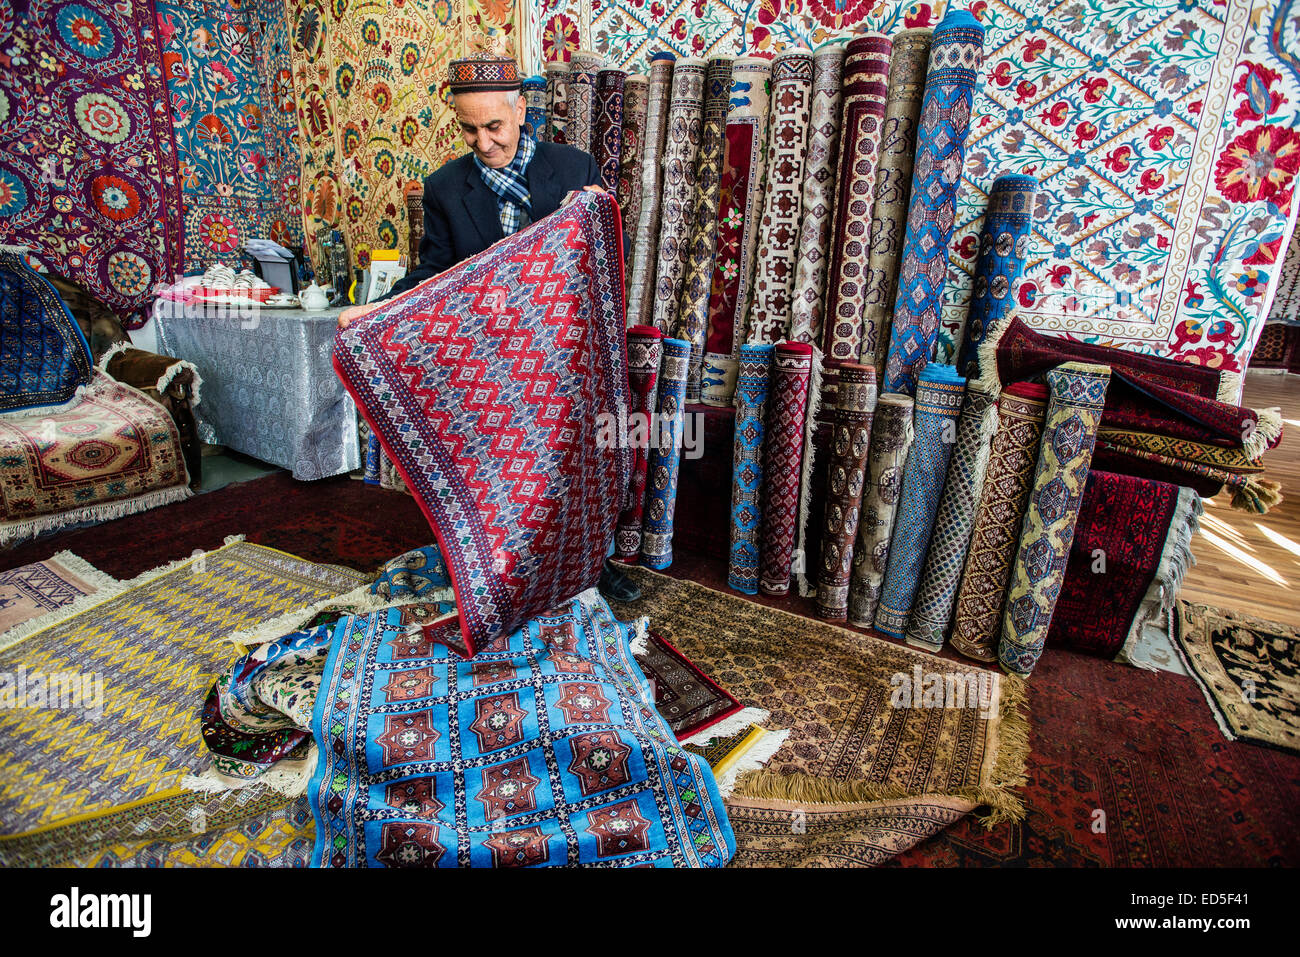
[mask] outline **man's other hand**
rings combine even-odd
[[[340,329],[344,329],[350,326],[354,321],[363,317],[381,306],[381,302],[350,306],[339,315],[336,326]]]

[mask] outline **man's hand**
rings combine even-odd
[[[381,302],[350,306],[339,315],[337,322],[338,329],[344,329],[350,326],[354,321],[363,317],[381,306]]]
[[[561,202],[561,206],[566,205],[572,201],[583,191],[597,193],[606,193],[607,191],[602,187],[598,185],[588,185],[579,190],[572,190],[567,193]]]

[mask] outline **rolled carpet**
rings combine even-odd
[[[568,89],[568,117],[565,142],[587,153],[592,153],[595,127],[597,100],[596,90],[598,73],[605,65],[604,57],[594,51],[578,50],[572,54],[569,63],[570,70]]]
[[[996,429],[996,395],[976,383],[971,383],[966,391],[957,425],[956,440],[925,561],[924,569],[908,623],[906,637],[907,643],[936,652],[941,648],[949,625],[979,503],[987,466],[991,440]]]
[[[768,413],[763,450],[763,512],[760,539],[760,589],[767,595],[783,595],[789,592],[792,559],[797,533],[797,519],[810,379],[813,363],[813,348],[807,344],[784,342],[775,346],[770,379]]]
[[[872,214],[870,252],[867,270],[865,309],[862,320],[863,328],[875,329],[875,341],[869,354],[865,337],[859,361],[873,365],[880,380],[888,345],[910,194],[918,124],[933,29],[920,28],[901,31],[893,37],[883,135],[878,159],[874,206]]]
[[[865,480],[865,471],[877,394],[874,368],[856,363],[847,363],[841,366],[830,458],[828,465],[827,495],[822,540],[822,553],[817,586],[817,609],[819,616],[831,620],[842,620],[847,618],[852,559]]]
[[[615,69],[602,69],[597,73],[596,90],[596,110],[591,153],[601,172],[603,188],[612,193],[616,193],[618,187],[623,145],[623,98],[626,75],[624,71]]]
[[[662,158],[666,137],[675,55],[667,52],[654,55],[651,60],[648,84],[646,123],[641,166],[640,206],[631,253],[626,269],[627,326],[652,325],[654,296],[653,287],[658,256],[657,244],[661,218]]]
[[[1026,675],[1031,673],[1044,647],[1066,569],[1111,372],[1109,367],[1069,362],[1047,373],[1049,401],[1039,456],[1007,594],[998,653],[1000,665],[1011,674]]]
[[[872,627],[887,567],[889,547],[902,485],[903,471],[913,439],[913,396],[888,393],[879,397],[874,418],[867,465],[867,479],[852,562],[848,616],[850,622],[861,627]]]
[[[874,350],[874,329],[865,333],[862,325],[867,287],[873,209],[888,87],[891,41],[882,34],[868,33],[855,37],[847,46],[843,70],[843,99],[837,197],[822,349],[831,364],[858,360],[864,335],[869,335]]]
[[[772,62],[771,87],[772,107],[768,133],[766,181],[763,192],[753,290],[746,318],[745,341],[752,344],[773,343],[786,337],[789,322],[801,212],[814,63],[810,52],[797,50],[778,54]]]
[[[701,382],[701,401],[712,406],[730,406],[734,391],[739,349],[744,333],[744,325],[758,237],[758,208],[763,186],[771,61],[756,57],[742,57],[733,62],[731,95],[725,133],[724,157],[720,185],[717,248],[709,302],[709,323]]]
[[[626,230],[635,229],[638,220],[641,200],[642,160],[646,122],[649,87],[647,78],[640,74],[631,74],[624,80],[623,101],[623,121],[618,188],[616,194]]]
[[[940,363],[930,363],[918,379],[914,417],[914,440],[904,469],[902,489],[894,531],[890,544],[887,569],[875,618],[875,629],[896,638],[904,637],[933,529],[940,498],[953,451],[955,429],[967,381],[951,367]]]
[[[791,305],[789,340],[810,343],[820,343],[830,239],[834,216],[836,176],[840,138],[842,70],[845,52],[843,42],[835,41],[823,45],[813,54],[813,76],[807,154],[802,198],[803,218],[799,228],[797,259]]]
[[[951,6],[933,34],[918,135],[906,234],[882,387],[892,392],[914,393],[918,377],[932,359],[938,332],[950,241],[955,227],[955,197],[960,182],[975,85],[982,63],[984,29],[968,11]]]
[[[725,126],[731,87],[732,58],[713,58],[708,63],[699,149],[696,157],[695,180],[696,197],[680,300],[678,307],[675,337],[692,342],[692,356],[687,385],[686,400],[688,404],[699,402],[703,351],[708,329],[708,305],[716,252],[719,194],[725,138]]]
[[[663,188],[653,307],[653,325],[666,335],[671,335],[677,326],[677,313],[684,276],[696,195],[695,162],[699,145],[707,64],[703,59],[686,58],[677,60],[673,77],[667,132],[663,155]]]
[[[651,423],[656,403],[658,378],[663,346],[661,333],[652,327],[635,326],[627,330],[626,342],[630,399],[629,404],[629,440],[644,434],[646,442],[632,441],[633,456],[626,501],[618,520],[613,559],[623,563],[635,563],[640,552],[650,445],[649,438],[655,434]],[[635,430],[644,422],[645,430],[637,435]]]
[[[689,343],[675,339],[664,339],[661,371],[659,378],[658,425],[649,459],[647,500],[642,543],[641,564],[653,569],[667,568],[672,562],[673,517],[675,506],[683,430],[683,401],[690,350]]]
[[[1102,471],[1090,469],[1079,512],[1065,574],[1047,637],[1047,646],[1124,661],[1141,640],[1143,626],[1174,605],[1184,575],[1193,562],[1190,544],[1204,510],[1196,491],[1168,483]]]
[[[759,575],[759,533],[762,514],[763,443],[770,371],[774,347],[771,343],[741,346],[737,381],[733,465],[730,552],[727,585],[745,594],[757,594]]]
[[[1034,177],[1016,174],[997,177],[992,186],[980,236],[970,305],[966,321],[964,343],[956,367],[973,380],[996,374],[995,363],[984,361],[979,352],[986,341],[997,341],[1000,332],[1016,304],[1015,284],[1023,272],[1031,238],[1030,231],[1039,183]]]
[[[566,143],[568,103],[569,66],[566,62],[552,61],[545,64],[545,74],[547,86],[547,121],[545,140],[558,143]]]
[[[952,647],[966,657],[985,662],[995,662],[1004,600],[1038,456],[1047,404],[1047,388],[1040,383],[1012,383],[1004,387],[998,401],[998,420],[953,615]]]
[[[547,81],[544,76],[534,75],[521,80],[521,92],[527,102],[525,126],[530,135],[537,139],[544,139],[547,128]]]

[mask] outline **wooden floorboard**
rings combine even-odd
[[[1206,509],[1192,549],[1198,562],[1185,579],[1180,598],[1239,611],[1300,627],[1300,375],[1255,373],[1247,374],[1243,404],[1256,409],[1278,406],[1283,410],[1284,432],[1281,444],[1263,457],[1267,477],[1281,483],[1284,502],[1262,516],[1229,508],[1227,492],[1205,501]]]

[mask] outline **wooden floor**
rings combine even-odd
[[[1263,516],[1230,509],[1226,492],[1205,501],[1206,509],[1192,550],[1198,562],[1185,579],[1180,598],[1251,614],[1300,627],[1300,375],[1248,373],[1242,404],[1252,408],[1281,407],[1285,423],[1282,443],[1264,456],[1265,476],[1281,483],[1284,502]]]

